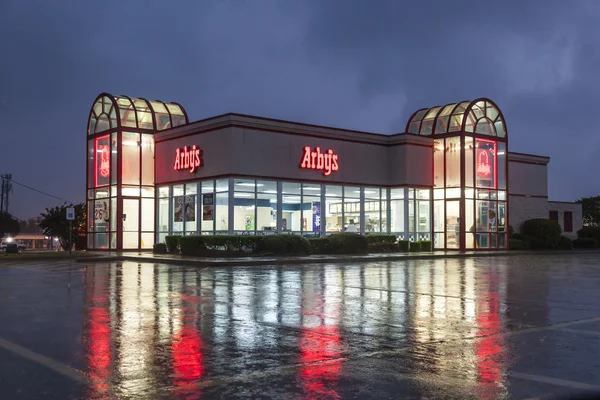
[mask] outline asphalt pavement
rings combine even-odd
[[[241,267],[192,267],[128,261],[85,263],[57,261],[0,264],[0,399],[205,399],[266,398],[489,399],[572,398],[576,395],[600,393],[600,260],[597,253],[579,253],[323,264],[270,265]]]

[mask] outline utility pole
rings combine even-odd
[[[12,190],[12,186],[11,182],[12,176],[11,174],[5,174],[0,176],[2,180],[0,195],[0,213],[4,212],[8,213],[9,207],[9,194]]]

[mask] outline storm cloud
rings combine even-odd
[[[163,2],[153,1],[57,2],[5,0],[0,3],[0,173],[12,173],[14,180],[73,201],[83,201],[85,193],[85,138],[87,115],[95,96],[101,92],[180,102],[194,120],[230,111],[382,133],[400,133],[415,109],[480,97],[493,98],[506,116],[511,150],[550,156],[550,199],[571,200],[598,193],[598,182],[587,175],[596,169],[600,140],[595,128],[600,81],[596,78],[600,65],[600,3],[589,1],[422,2],[326,0],[281,1],[263,0]],[[10,210],[25,219],[60,201],[15,186]]]

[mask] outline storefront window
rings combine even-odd
[[[228,204],[228,192],[222,192],[216,194],[215,221],[215,230],[222,232],[227,232],[229,227]]]
[[[123,132],[122,151],[122,183],[125,184],[140,185],[140,133]]]
[[[473,158],[474,150],[474,145],[473,138],[465,135],[465,187],[474,187],[474,156]]]
[[[183,233],[184,229],[183,223],[184,203],[184,185],[174,185],[173,188],[173,195],[172,199],[173,203],[173,215],[172,219],[173,223],[172,228],[173,232]]]
[[[282,187],[282,231],[302,232],[302,203],[301,199],[302,187],[301,183],[293,183],[283,182]]]
[[[404,188],[392,188],[390,191],[390,209],[391,213],[390,217],[391,227],[391,232],[401,234],[401,238],[405,238],[404,215]]]
[[[326,195],[326,232],[332,233],[341,232],[343,229],[343,186],[333,186],[327,185],[325,193]]]
[[[446,201],[446,247],[455,249],[459,248],[460,244],[460,201]]]
[[[169,199],[167,198],[159,199],[158,214],[158,228],[159,232],[163,232],[167,233],[169,232],[168,221],[168,216],[169,214],[168,209],[169,209],[168,205]]]
[[[190,233],[197,234],[197,212],[196,208],[197,198],[197,183],[193,183],[191,184],[186,184],[185,187],[184,214],[184,218],[185,232]]]
[[[498,141],[497,163],[498,189],[502,190],[506,190],[506,144]]]
[[[370,188],[364,188],[364,195],[365,199],[364,208],[365,233],[377,233],[382,231],[382,210],[381,193],[386,191],[379,188]]]
[[[201,184],[202,197],[201,198],[202,211],[201,232],[204,234],[212,234],[214,230],[215,208],[215,197],[214,190],[215,182],[212,180],[208,181],[203,181]]]
[[[142,134],[141,137],[142,138],[141,143],[142,169],[142,185],[154,185],[154,140],[153,135],[146,134]]]
[[[461,182],[460,173],[461,175],[460,161],[461,157],[460,156],[460,137],[453,137],[446,140],[446,145],[445,149],[446,159],[446,187],[460,187]]]
[[[276,190],[274,194],[269,191],[268,193],[257,193],[256,227],[258,231],[266,233],[276,233],[277,229],[277,213],[278,207]]]
[[[360,226],[361,205],[360,200],[360,187],[354,187],[346,186],[344,189],[344,218],[343,229],[348,232],[359,233],[361,229]]]
[[[135,249],[139,247],[139,237],[138,239],[139,231],[139,199],[123,199],[123,249]]]
[[[241,186],[236,182],[235,186],[236,190],[241,189],[247,191],[238,191],[234,192],[234,228],[233,226],[234,231],[240,231],[254,234],[255,230],[255,211],[256,205],[254,187],[254,183],[252,183],[252,187]]]
[[[434,141],[434,153],[433,157],[434,165],[434,186],[438,188],[444,188],[444,148],[444,139],[439,139]]]

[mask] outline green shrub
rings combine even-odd
[[[410,242],[409,252],[420,252],[421,250],[421,242],[417,241],[413,242]]]
[[[306,240],[308,240],[311,246],[312,253],[315,254],[326,254],[330,253],[330,242],[329,238],[310,238]]]
[[[510,238],[511,238],[518,240],[523,241],[527,240],[525,238],[521,233],[515,232]]]
[[[10,254],[15,254],[19,252],[18,245],[17,243],[9,243],[6,245],[5,252],[5,253]]]
[[[275,235],[259,236],[259,239],[257,243],[256,252],[261,253],[281,255],[307,255],[311,254],[311,245],[307,239],[301,236],[289,234],[283,234],[279,235]]]
[[[509,239],[512,238],[515,233],[514,228],[513,229],[512,225],[508,225],[508,235]]]
[[[81,251],[86,249],[87,244],[87,240],[85,235],[78,235],[74,240],[74,247],[76,251]]]
[[[209,236],[201,236],[204,242],[204,246],[208,249],[214,251],[237,252],[255,252],[263,236],[237,235],[213,235]]]
[[[558,248],[559,249],[565,250],[569,250],[573,249],[573,244],[571,239],[567,237],[563,236],[562,235],[559,243]]]
[[[598,247],[598,243],[596,239],[594,238],[579,238],[574,240],[573,239],[572,245],[573,243],[573,248],[578,249],[594,249]]]
[[[588,226],[590,227],[584,227],[577,232],[577,236],[582,239],[585,238],[594,238],[599,244],[600,242],[600,227],[594,227]]]
[[[406,240],[399,240],[398,243],[399,250],[402,252],[409,252],[410,246],[410,241]]]
[[[335,254],[363,254],[368,253],[368,239],[364,236],[354,233],[340,233],[329,236],[331,252]]]
[[[202,236],[182,236],[179,241],[179,245],[180,249],[182,255],[189,256],[196,256],[201,255],[205,253],[206,247]]]
[[[162,243],[155,243],[153,247],[153,253],[158,254],[165,254],[167,253],[167,249],[166,244]]]
[[[369,244],[382,243],[390,244],[394,244],[396,243],[398,239],[396,235],[394,234],[370,234],[366,236]]]
[[[548,219],[531,219],[524,222],[523,227],[523,234],[535,239],[543,248],[550,249],[554,249],[558,247],[561,236],[561,229],[558,222]]]
[[[421,251],[425,252],[429,252],[432,251],[432,242],[430,241],[420,241]]]
[[[178,253],[179,251],[179,243],[181,236],[177,235],[175,236],[166,236],[165,238],[165,242],[167,249],[168,253]]]
[[[547,243],[545,243],[541,238],[526,235],[522,235],[523,240],[527,245],[529,249],[536,250],[548,250],[549,248]]]
[[[509,239],[509,249],[512,250],[524,250],[528,249],[528,243],[522,240],[521,240],[513,238]]]
[[[394,253],[399,252],[399,247],[397,243],[386,243],[377,242],[373,243],[368,243],[368,248],[370,253]]]

